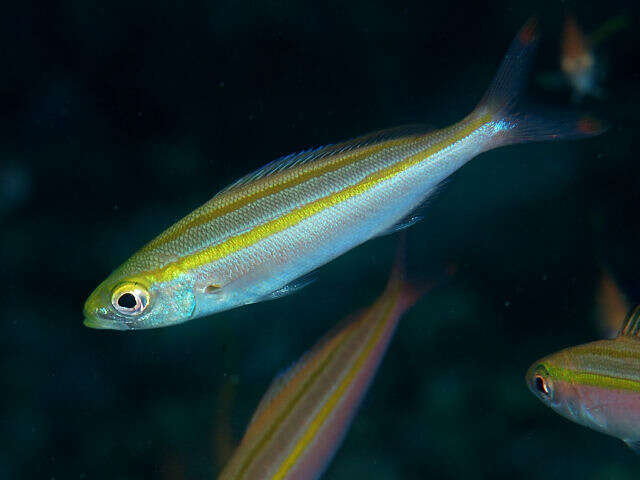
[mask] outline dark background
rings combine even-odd
[[[607,265],[630,300],[640,300],[637,277],[640,197],[638,118],[640,75],[636,2],[383,2],[378,0],[310,2],[95,2],[77,1],[4,4],[0,27],[0,282],[2,330],[0,334],[0,478],[83,479],[214,479],[274,375],[295,360],[337,321],[376,298],[386,281],[398,236],[375,239],[320,269],[318,282],[291,297],[234,310],[166,329],[134,332],[95,331],[82,326],[82,305],[92,288],[139,247],[236,178],[280,155],[387,127],[420,121],[442,127],[468,114],[483,93],[516,31],[532,13],[540,14],[543,37],[532,78],[558,68],[559,37],[564,11],[571,8],[588,33],[615,15],[626,14],[632,24],[599,46],[608,98],[582,105],[612,123],[607,135],[585,141],[513,146],[482,155],[460,171],[427,209],[425,221],[409,229],[409,268],[414,276],[430,276],[445,259],[460,265],[458,276],[422,300],[404,319],[347,438],[324,477],[333,479],[510,478],[638,479],[640,460],[619,441],[563,420],[529,393],[522,377],[533,360],[564,347],[599,337],[594,311],[602,266]],[[532,81],[531,95],[538,101],[567,107],[571,92],[545,90]]]

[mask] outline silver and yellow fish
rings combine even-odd
[[[84,307],[85,325],[96,328],[138,329],[168,326],[221,311],[283,295],[295,289],[292,282],[364,242],[408,223],[406,217],[430,196],[441,182],[479,153],[504,145],[531,141],[592,136],[602,131],[600,123],[588,118],[546,119],[518,111],[515,104],[524,81],[537,40],[536,21],[529,21],[516,36],[491,86],[476,109],[459,123],[432,132],[420,127],[398,128],[371,134],[346,142],[282,158],[235,182],[145,246],[111,274],[90,296]]]

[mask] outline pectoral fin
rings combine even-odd
[[[316,275],[313,273],[300,277],[286,285],[266,295],[257,301],[265,301],[277,299],[286,296],[295,292],[307,286],[315,281]]]
[[[382,236],[389,235],[408,228],[422,220],[424,218],[420,215],[416,214],[411,214],[399,222],[395,224],[391,227],[389,229],[385,230],[378,235]]]

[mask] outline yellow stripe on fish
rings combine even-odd
[[[343,398],[346,391],[353,383],[354,380],[361,371],[365,362],[369,357],[373,349],[379,341],[384,331],[386,324],[381,321],[376,327],[374,333],[363,350],[359,355],[354,364],[339,384],[331,396],[308,426],[301,439],[297,442],[289,455],[280,466],[276,472],[272,477],[272,480],[284,480],[288,472],[295,466],[299,459],[309,447],[316,438],[318,431],[324,426],[327,419],[335,410],[337,404]],[[383,318],[389,318],[390,312],[396,307],[400,290],[396,290],[392,299],[388,301],[384,313],[382,314]]]
[[[430,156],[441,151],[462,140],[490,122],[490,114],[479,118],[471,120],[467,126],[446,140],[408,158],[392,166],[371,175],[354,185],[345,188],[333,194],[310,203],[272,221],[257,227],[243,234],[231,238],[218,245],[208,248],[201,252],[195,253],[163,268],[156,271],[147,272],[150,278],[157,282],[164,282],[169,281],[191,269],[197,268],[255,244],[264,239],[274,234],[301,222],[306,219],[351,198],[366,192],[380,183],[390,179],[423,161]]]
[[[303,365],[302,371],[296,373],[282,392],[277,396],[275,405],[269,405],[269,409],[280,413],[274,418],[270,415],[258,415],[258,410],[242,442],[250,443],[253,435],[259,435],[264,427],[266,431],[244,457],[238,472],[233,478],[241,479],[256,457],[266,447],[273,438],[279,428],[290,413],[299,403],[303,397],[321,374],[331,362],[341,347],[356,333],[356,322],[349,325],[334,338],[324,346],[314,359],[315,361],[310,361]],[[282,407],[278,404],[284,404]]]
[[[170,230],[159,236],[144,247],[145,250],[151,250],[178,238],[194,227],[203,225],[214,219],[239,209],[257,200],[299,185],[313,178],[338,170],[343,167],[364,159],[385,149],[401,145],[408,140],[402,139],[384,141],[377,145],[366,146],[354,151],[339,155],[330,157],[316,163],[306,163],[298,170],[285,170],[278,178],[272,177],[262,178],[229,195],[218,195],[209,202],[211,207],[198,210],[196,215],[190,216]]]

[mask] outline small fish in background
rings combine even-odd
[[[526,375],[526,381],[529,388],[541,401],[559,414],[574,422],[620,439],[636,452],[640,454],[640,305],[632,310],[624,322],[616,338],[597,341],[565,349],[543,358],[532,365]]]
[[[428,287],[414,287],[404,280],[402,253],[401,249],[384,293],[370,307],[346,319],[329,333],[285,373],[276,378],[258,405],[240,445],[220,475],[219,480],[240,479],[252,480],[315,479],[321,475],[339,446],[382,360],[402,315],[427,291]]]
[[[598,98],[603,98],[604,94],[603,90],[598,86],[599,74],[594,54],[588,38],[584,34],[572,15],[568,15],[565,20],[562,37],[561,50],[561,69],[573,92],[572,100],[579,103],[586,96],[592,96]]]
[[[569,85],[572,92],[572,102],[581,103],[587,96],[601,100],[606,96],[605,90],[599,85],[604,79],[606,71],[603,59],[595,52],[595,47],[615,33],[628,27],[630,23],[629,17],[625,15],[620,15],[610,19],[591,35],[586,35],[581,28],[574,15],[568,14],[565,18],[561,37],[560,52],[560,73],[552,72],[539,75],[538,80],[543,87],[551,89],[559,89]]]
[[[619,287],[616,281],[608,268],[603,268],[596,294],[596,322],[604,337],[608,338],[612,338],[616,336],[620,329],[621,321],[629,310],[630,306],[626,297]]]
[[[145,246],[111,274],[91,293],[84,307],[85,325],[92,328],[130,330],[168,326],[244,305],[281,297],[309,283],[304,275],[370,239],[404,228],[416,222],[412,212],[434,193],[439,184],[480,153],[505,145],[538,141],[590,137],[604,132],[601,122],[579,115],[562,114],[550,118],[527,109],[521,112],[519,100],[538,39],[537,22],[530,19],[515,37],[495,78],[478,106],[466,117],[454,125],[433,131],[422,127],[403,127],[374,133],[349,141],[284,157],[235,182]],[[240,144],[237,159],[244,155]]]

